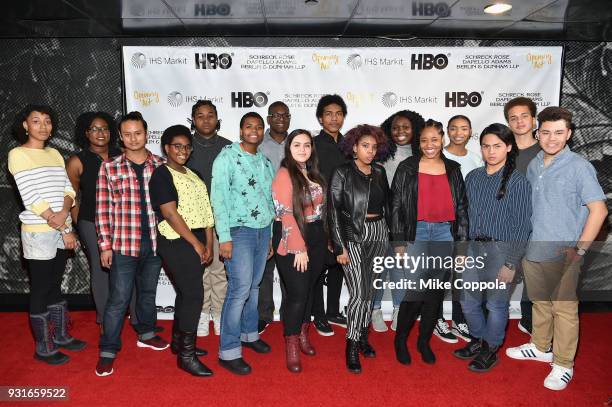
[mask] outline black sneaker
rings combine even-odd
[[[333,336],[334,332],[327,320],[323,319],[315,319],[314,321],[314,325],[318,333],[322,336]]]
[[[461,339],[467,342],[471,342],[473,338],[470,334],[469,332],[469,328],[466,322],[458,323],[457,324],[454,320],[452,323],[452,327],[451,331],[456,337]]]
[[[335,315],[328,315],[326,316],[327,320],[330,324],[336,325],[345,328],[347,328],[347,320],[345,316],[341,314],[337,314]]]
[[[97,376],[104,377],[102,376],[107,376],[112,374],[114,370],[113,369],[114,358],[99,357],[95,372]]]
[[[457,337],[452,333],[447,323],[444,319],[440,318],[437,321],[434,331],[434,334],[443,341],[449,343],[457,343],[458,341]]]
[[[267,343],[260,339],[257,340],[252,342],[247,342],[241,341],[242,346],[249,348],[253,350],[257,353],[269,353],[271,350],[271,348]]]
[[[228,360],[218,359],[221,366],[228,370],[232,373],[239,375],[246,375],[251,373],[251,367],[241,358],[236,358],[238,359]]]
[[[263,320],[259,320],[258,323],[258,333],[261,335],[266,329],[269,325],[269,323]]]

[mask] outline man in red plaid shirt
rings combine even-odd
[[[161,267],[161,260],[156,254],[156,218],[150,202],[149,191],[149,180],[154,170],[163,164],[163,159],[146,150],[147,134],[147,123],[139,112],[130,112],[122,117],[119,122],[120,137],[125,147],[124,153],[114,159],[106,161],[101,165],[97,184],[96,225],[102,266],[110,268],[109,295],[104,314],[99,359],[96,369],[97,376],[106,376],[113,373],[113,361],[121,347],[121,332],[126,311],[135,285],[137,293],[136,312],[139,321],[135,326],[138,336],[137,346],[150,348],[156,350],[165,350],[169,343],[155,334],[156,312],[155,296]]]

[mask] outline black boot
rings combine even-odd
[[[469,363],[468,368],[471,371],[480,373],[487,372],[495,366],[499,361],[497,353],[499,346],[490,346],[487,342],[483,340],[482,345],[478,353],[474,359]]]
[[[180,333],[178,327],[178,321],[175,319],[173,322],[172,329],[171,352],[176,355],[179,351],[179,341]],[[208,351],[195,347],[195,356],[206,356]]]
[[[400,306],[397,318],[396,334],[394,340],[394,345],[397,361],[402,364],[407,365],[411,364],[411,357],[406,342],[410,331],[418,315],[421,304],[420,302],[409,302],[403,301]]]
[[[347,339],[346,344],[346,365],[348,370],[353,373],[361,373],[361,366],[359,358],[359,354],[360,346],[358,340],[353,340]]]
[[[196,332],[179,332],[179,353],[177,359],[177,364],[179,368],[195,376],[212,376],[213,372],[198,359],[195,354],[195,348]]]
[[[368,341],[369,327],[364,327],[361,331],[361,335],[359,341],[360,351],[364,357],[369,358],[373,358],[377,355],[374,349]]]
[[[434,364],[436,360],[435,355],[430,347],[430,342],[437,320],[439,305],[438,301],[428,301],[423,304],[421,311],[421,319],[419,333],[419,337],[417,343],[417,349],[420,353],[423,361],[428,364]]]
[[[482,339],[473,338],[472,341],[467,343],[463,348],[457,349],[453,351],[454,356],[461,359],[468,360],[472,359],[477,356],[481,348],[482,344]]]
[[[34,358],[38,360],[42,361],[51,365],[59,365],[68,362],[70,358],[58,350],[58,346],[54,342],[52,332],[50,325],[50,319],[49,312],[41,314],[30,314],[30,322],[35,341],[35,351]]]
[[[70,321],[67,304],[65,300],[58,303],[47,306],[52,324],[53,328],[53,342],[58,346],[65,349],[73,351],[78,351],[84,349],[87,344],[83,341],[72,337],[68,331]]]

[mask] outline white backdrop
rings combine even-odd
[[[320,128],[315,116],[316,104],[322,95],[332,93],[340,94],[347,103],[348,111],[343,132],[358,124],[365,123],[379,125],[394,112],[405,109],[417,111],[426,119],[431,118],[445,123],[452,115],[463,114],[472,119],[473,135],[467,148],[479,152],[477,138],[482,128],[493,122],[505,123],[502,105],[515,96],[527,96],[535,101],[539,109],[559,103],[562,69],[562,47],[454,48],[232,48],[123,46],[126,111],[139,110],[149,124],[149,148],[154,152],[159,153],[159,139],[164,129],[175,124],[188,124],[192,105],[199,99],[210,99],[216,104],[222,122],[220,134],[231,140],[238,140],[239,120],[247,111],[256,111],[265,117],[269,103],[280,100],[288,105],[292,114],[291,128],[306,128],[317,134]],[[174,291],[163,273],[159,283],[157,303],[162,306],[173,306]],[[279,277],[275,277],[275,301],[278,307],[280,300]],[[390,311],[390,301],[383,301],[383,309],[387,315]],[[347,303],[346,291],[343,291],[342,305]],[[512,315],[518,311],[513,302]]]

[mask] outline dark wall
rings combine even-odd
[[[50,143],[66,157],[77,150],[72,140],[74,121],[83,111],[98,110],[107,111],[116,116],[122,112],[122,74],[120,50],[122,45],[152,45],[222,47],[240,46],[329,47],[384,47],[481,46],[525,46],[566,45],[563,82],[562,105],[574,111],[577,130],[573,139],[573,149],[591,160],[598,170],[606,194],[612,194],[612,43],[479,41],[475,40],[423,40],[395,41],[379,39],[269,38],[236,38],[100,39],[0,40],[0,123],[2,138],[0,153],[2,165],[0,169],[0,208],[3,215],[0,219],[0,293],[23,293],[28,291],[27,275],[21,260],[18,214],[21,210],[21,204],[6,166],[7,152],[16,145],[9,132],[15,115],[26,103],[42,103],[52,105],[60,115],[59,130]],[[76,294],[88,293],[89,289],[88,266],[80,249],[69,263],[63,286],[64,292]]]

